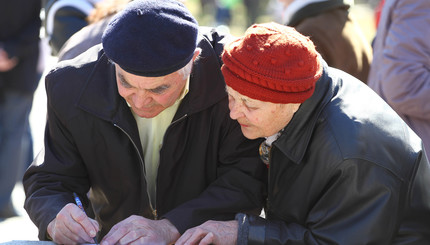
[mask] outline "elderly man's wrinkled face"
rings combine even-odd
[[[241,127],[242,132],[247,139],[255,139],[261,137],[267,137],[275,134],[285,127],[291,120],[294,114],[299,108],[300,104],[277,104],[255,100],[241,94],[227,86],[227,91],[229,99],[230,116],[233,120],[237,120]]]
[[[125,99],[135,114],[136,114],[140,117],[147,118],[151,118],[156,116],[164,110],[174,104],[181,94],[184,89],[187,79],[184,73],[178,71],[162,77],[146,77],[134,75],[123,70],[119,65],[116,65],[116,75],[119,94]]]

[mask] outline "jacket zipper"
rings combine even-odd
[[[174,124],[175,124],[180,121],[187,117],[188,115],[189,114],[184,114],[183,116],[172,122],[169,126],[169,128]]]
[[[188,114],[184,114],[183,116],[177,119],[170,124],[166,130],[166,131],[163,137],[163,144],[164,144],[167,133],[172,126],[173,125],[179,122],[180,121],[181,121],[188,116]],[[161,154],[160,155],[160,164],[161,162]],[[161,152],[161,150],[159,151]]]
[[[270,214],[271,204],[270,200],[271,190],[270,186],[271,180],[271,170],[273,167],[271,161],[272,163],[273,156],[273,152],[269,153],[272,155],[269,159],[269,163],[268,174],[267,188],[268,192],[267,191],[266,205],[266,209],[267,209],[265,213],[266,219],[267,217],[267,215]],[[274,145],[272,142],[272,146],[271,151],[275,150],[274,149],[273,147]]]
[[[140,163],[143,170],[144,168],[144,176],[146,182],[146,172],[143,159],[139,151],[137,146],[128,133],[118,125],[115,123],[114,122],[114,126],[121,130],[129,139],[132,143],[139,157]],[[154,207],[152,204],[152,200],[150,195],[149,194],[148,189],[146,189],[147,194],[149,199],[149,203],[151,210],[153,216],[156,221],[158,219],[158,215],[156,207],[156,200],[154,200]],[[176,120],[169,125],[168,129],[174,124],[182,120],[188,116],[187,114],[184,114],[182,117]],[[157,183],[155,186],[155,193],[157,193]],[[164,142],[166,135],[166,133],[163,138],[163,142]],[[161,160],[161,155],[160,158]]]
[[[184,115],[171,123],[166,130],[165,134],[164,134],[162,143],[164,146],[164,144],[166,137],[167,133],[172,126],[173,125],[180,121],[181,121],[188,116],[188,114],[184,114]],[[156,177],[155,192],[155,196],[157,196],[157,188],[158,184],[157,179]],[[160,163],[162,162],[162,155],[160,154],[159,164]],[[158,169],[157,171],[157,176],[158,174]],[[161,150],[160,148],[160,152],[161,154]],[[163,149],[163,146],[162,147]]]
[[[269,164],[268,176],[267,189],[268,187],[267,191],[268,190],[267,194],[266,203],[265,218],[267,218],[267,216],[270,212],[271,206],[269,195],[270,197],[270,187],[269,189],[270,183],[270,166]]]
[[[144,171],[143,171],[145,182],[146,180],[146,170],[145,168],[143,159],[141,155],[137,146],[128,133],[118,125],[115,123],[114,122],[114,126],[121,130],[129,139],[132,143],[139,157],[140,162],[141,166]],[[150,208],[153,216],[156,221],[158,219],[158,215],[156,207],[156,199],[154,202],[154,207],[152,204],[151,196],[150,196],[147,188],[146,187],[147,196],[148,194]]]

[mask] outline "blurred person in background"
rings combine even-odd
[[[383,7],[373,46],[374,50],[374,56],[368,80],[368,85],[382,97],[406,122],[422,139],[426,148],[427,155],[430,155],[430,103],[429,99],[430,91],[430,0],[386,0]]]
[[[41,2],[36,0],[16,0],[12,1],[3,1],[0,10],[0,219],[12,217],[17,215],[11,196],[16,182],[21,180],[23,172],[33,159],[32,138],[29,123],[29,116],[32,106],[34,93],[38,85],[40,75],[38,71],[39,51],[39,37],[41,25],[40,13],[41,9]]]
[[[267,7],[269,0],[242,0],[246,10],[246,28],[257,22],[258,18],[262,15]]]
[[[375,8],[374,12],[375,26],[377,28],[379,24],[381,14],[383,6],[385,2],[385,0],[381,0]]]
[[[366,39],[358,23],[350,10],[354,3],[354,0],[279,0],[285,7],[283,14],[283,23],[294,28],[305,36],[309,36],[328,65],[344,71],[366,83],[372,59],[372,49],[370,43]]]
[[[58,53],[58,61],[60,61],[74,58],[75,57],[85,51],[89,48],[97,44],[101,43],[101,39],[103,32],[113,16],[115,14],[124,8],[131,0],[102,0],[96,4],[94,9],[92,10],[87,19],[89,24],[78,31],[69,38],[64,44]]]
[[[239,0],[215,0],[215,4],[216,8],[215,13],[215,26],[222,26],[229,27],[231,23],[232,19],[232,9],[241,1]]]
[[[71,36],[82,28],[88,25],[87,17],[91,13],[95,6],[95,4],[102,0],[42,0],[45,16],[44,26],[49,45],[50,46],[52,55],[57,56],[59,51],[64,44]]]

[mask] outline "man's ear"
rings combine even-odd
[[[198,56],[201,52],[201,49],[200,48],[196,48],[196,50],[194,52],[193,59],[192,57],[193,63],[195,61]]]

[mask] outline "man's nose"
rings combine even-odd
[[[152,100],[152,99],[148,92],[144,91],[140,91],[134,95],[133,98],[133,102],[136,108],[139,108],[144,107],[149,104]]]

